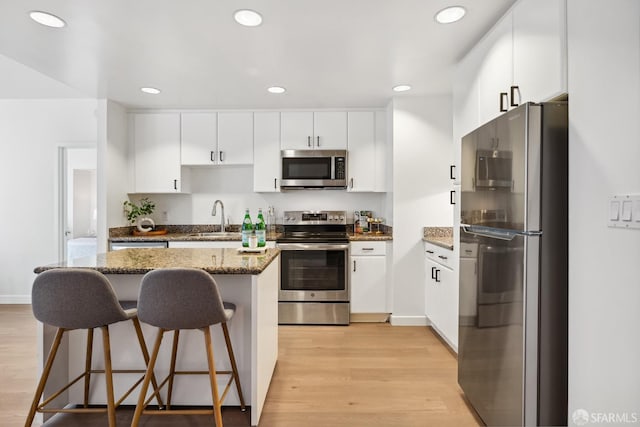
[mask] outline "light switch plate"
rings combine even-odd
[[[640,194],[612,195],[608,200],[608,226],[615,228],[640,229]]]

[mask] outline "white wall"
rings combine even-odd
[[[393,264],[393,314],[390,321],[394,324],[425,324],[424,287],[424,254],[422,248],[423,226],[453,226],[453,211],[449,201],[449,167],[453,155],[452,138],[452,103],[450,95],[425,97],[396,97],[393,101],[393,221],[394,225]]]
[[[57,165],[58,147],[62,144],[87,143],[96,140],[96,100],[14,100],[2,99],[0,103],[0,140],[5,158],[0,169],[1,195],[0,223],[3,227],[3,243],[0,248],[0,303],[29,303],[34,267],[58,261],[58,235]]]
[[[126,200],[130,181],[128,131],[126,110],[120,105],[110,100],[100,99],[98,103],[98,232],[97,252],[106,252],[108,245],[108,228],[128,225],[126,218],[123,213],[122,204]]]
[[[589,411],[591,426],[604,414],[640,416],[640,231],[607,228],[607,197],[616,194],[640,193],[640,2],[633,0],[598,1],[594,0],[568,0],[569,94],[570,98],[569,235],[569,424],[574,425],[572,415],[576,409]],[[621,419],[609,425],[622,425]]]

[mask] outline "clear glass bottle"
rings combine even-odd
[[[252,221],[250,217],[249,209],[248,208],[245,210],[245,214],[241,228],[242,242],[242,247],[249,247],[249,238],[252,233],[254,229]]]
[[[266,247],[266,226],[261,207],[258,212],[257,221],[255,225],[255,229],[258,241],[258,247]]]

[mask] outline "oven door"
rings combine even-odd
[[[349,252],[349,243],[336,244],[324,243],[279,243],[278,247],[281,251],[281,280],[279,294],[279,301],[284,302],[302,301],[313,302],[340,301],[349,302],[349,282],[347,269]]]

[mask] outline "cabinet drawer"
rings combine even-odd
[[[435,262],[453,269],[453,251],[425,242],[424,245],[426,256],[429,260],[430,259]]]
[[[386,255],[386,242],[380,241],[373,241],[369,242],[351,242],[351,256],[382,255]]]

